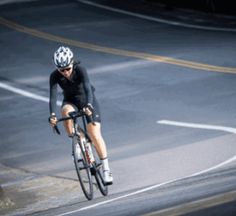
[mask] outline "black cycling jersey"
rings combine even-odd
[[[79,65],[76,61],[73,65],[73,69],[71,78],[70,80],[66,78],[57,70],[56,70],[51,73],[50,80],[50,101],[49,103],[50,113],[56,113],[57,90],[57,85],[59,85],[63,91],[64,99],[64,101],[71,102],[75,104],[79,107],[82,108],[89,103],[93,105],[94,93],[94,87],[90,84],[87,72],[83,67]]]

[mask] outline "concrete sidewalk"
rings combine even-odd
[[[40,212],[51,208],[55,208],[64,205],[76,203],[86,200],[82,192],[78,181],[77,180],[61,178],[57,177],[41,175],[27,172],[21,170],[10,168],[0,164],[0,177],[1,181],[0,194],[0,215],[22,215],[31,214],[35,212]]]

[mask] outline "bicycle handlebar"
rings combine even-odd
[[[90,120],[93,125],[95,125],[95,123],[92,116],[93,115],[87,116],[86,113],[82,110],[78,111],[75,111],[68,113],[70,115],[67,117],[65,117],[58,119],[56,124],[63,121],[69,120],[71,119],[75,119],[86,115]],[[55,125],[53,128],[54,131],[59,135],[61,134],[59,128],[58,129],[57,125]]]
[[[85,115],[86,115],[84,111],[80,110],[82,111],[76,111],[78,112],[75,111],[67,113],[70,115],[67,117],[63,117],[57,120],[57,123],[63,121],[70,120],[71,119],[75,119],[79,117],[81,117]]]

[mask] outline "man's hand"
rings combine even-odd
[[[83,110],[87,116],[91,116],[93,111],[93,107],[89,102],[83,109]]]
[[[55,114],[52,114],[49,118],[49,122],[52,127],[55,127],[57,123],[57,118]]]

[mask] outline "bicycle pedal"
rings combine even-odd
[[[104,182],[104,185],[107,186],[112,185],[114,183],[112,182]]]
[[[78,168],[81,170],[89,168],[89,166],[84,166],[82,167]]]
[[[102,166],[102,163],[97,163],[96,166],[98,168]]]
[[[90,171],[93,176],[95,176],[96,172],[95,168],[90,168]]]

